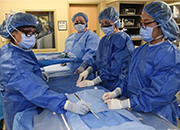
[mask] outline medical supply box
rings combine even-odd
[[[132,8],[126,8],[125,10],[125,14],[131,14],[131,15],[136,13],[136,9]]]

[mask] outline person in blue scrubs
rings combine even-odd
[[[4,120],[3,112],[2,101],[1,94],[0,96],[0,130],[3,130],[3,118]]]
[[[87,28],[88,26],[88,20],[89,22],[87,15],[81,12],[77,12],[72,18],[73,25],[77,32],[70,34],[67,38],[65,42],[65,50],[62,52],[69,52],[73,54],[77,57],[77,61],[74,63],[68,64],[68,65],[71,69],[75,69],[75,74],[78,74],[84,71],[84,70],[92,60],[92,54],[96,51],[99,44],[100,39],[98,35]]]
[[[173,18],[171,9],[167,3],[160,1],[154,1],[145,6],[142,13],[140,24],[140,35],[142,39],[147,43],[135,49],[131,62],[129,69],[128,78],[128,83],[120,83],[118,87],[115,91],[106,93],[103,95],[103,99],[110,109],[114,109],[131,108],[136,111],[149,112],[162,116],[168,120],[175,125],[177,125],[176,119],[180,117],[180,112],[179,108],[177,104],[175,95],[180,89],[180,53],[177,47],[172,42],[178,38],[179,34],[179,28],[177,24]],[[128,99],[123,100],[114,98],[118,96],[124,96]]]
[[[16,115],[20,112],[22,112],[30,109],[39,111],[45,108],[50,110],[56,113],[61,113],[66,112],[66,110],[79,114],[83,115],[87,113],[91,108],[90,104],[83,101],[78,101],[76,104],[68,100],[65,94],[57,93],[49,89],[49,87],[43,79],[41,70],[37,60],[31,48],[33,48],[35,44],[36,24],[36,19],[33,15],[26,13],[16,13],[13,14],[5,20],[3,22],[0,26],[0,35],[5,38],[10,39],[10,43],[5,45],[0,48],[0,88],[2,96],[3,112],[6,126],[6,130],[12,130],[13,126],[13,121]],[[26,126],[30,126],[27,124],[22,124]]]
[[[79,79],[77,81],[77,86],[79,87],[83,87],[92,86],[98,84],[102,85],[103,86],[109,90],[114,90],[116,82],[120,80],[122,81],[127,79],[128,68],[132,55],[134,49],[134,45],[129,35],[124,32],[119,30],[120,26],[119,15],[118,11],[113,7],[109,7],[100,12],[100,13],[98,17],[100,26],[105,35],[100,41],[99,46],[97,50],[93,56],[93,59],[89,67],[83,72],[79,75]],[[87,78],[88,74],[93,72],[97,72],[97,77],[92,80],[84,80]]]

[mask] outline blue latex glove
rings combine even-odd
[[[77,114],[84,115],[90,111],[91,109],[91,104],[88,103],[83,101],[84,100],[79,101],[76,103],[70,102],[72,101],[67,100],[65,104],[64,109],[72,112]]]

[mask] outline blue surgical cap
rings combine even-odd
[[[98,17],[99,21],[100,24],[100,21],[104,19],[108,19],[112,21],[113,22],[115,22],[115,26],[119,28],[120,28],[119,13],[116,9],[115,7],[108,7],[106,8],[102,11],[100,13]]]
[[[10,35],[7,30],[8,29],[10,33],[12,33],[15,27],[16,28],[22,26],[32,26],[36,27],[36,19],[33,15],[26,13],[17,13],[10,15],[7,19],[6,18],[0,26],[0,35],[5,38],[9,39],[10,37]]]
[[[145,12],[149,15],[156,20],[157,24],[158,23],[162,25],[160,26],[163,33],[167,38],[168,39],[171,41],[173,41],[177,39],[179,35],[179,28],[176,22],[172,16],[172,11],[168,4],[164,3],[166,2],[159,1],[155,1],[150,3],[144,7],[143,12]]]
[[[85,19],[86,23],[87,26],[88,18],[86,14],[82,12],[79,12],[75,14],[72,18],[72,22],[74,23],[74,21],[77,16],[81,16]]]

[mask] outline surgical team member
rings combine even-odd
[[[134,45],[131,39],[125,32],[121,31],[119,31],[120,26],[119,15],[118,11],[113,7],[109,7],[100,12],[100,13],[98,17],[101,29],[103,31],[105,35],[100,41],[99,46],[97,50],[93,56],[93,60],[90,66],[83,72],[79,75],[79,78],[77,82],[77,86],[79,87],[83,87],[92,86],[101,83],[100,85],[104,86],[105,87],[110,90],[114,90],[116,82],[120,80],[122,81],[127,79],[128,68],[132,55],[132,53],[134,49]],[[93,72],[97,71],[98,75],[95,79],[91,80],[85,80],[87,77],[89,73]]]
[[[2,99],[1,94],[0,96],[0,130],[3,130],[3,118],[4,120],[3,112]]]
[[[73,33],[67,37],[66,41],[65,42],[65,48],[64,52],[70,52],[74,54],[77,58],[77,60],[75,63],[71,64],[70,63],[71,67],[69,68],[74,69],[75,67],[75,74],[83,72],[84,70],[92,60],[92,54],[96,51],[99,44],[100,39],[98,35],[90,30],[86,28],[88,27],[88,22],[89,21],[87,15],[81,12],[77,12],[72,18],[72,20],[74,27],[77,31],[78,32]]]
[[[142,15],[140,23],[140,32],[141,38],[147,43],[137,48],[134,52],[132,59],[129,70],[127,86],[117,88],[115,91],[106,93],[103,95],[103,99],[108,105],[109,109],[131,108],[136,111],[151,112],[164,117],[175,125],[177,125],[176,118],[180,118],[180,112],[179,108],[177,104],[175,95],[180,89],[180,53],[178,49],[172,42],[178,38],[179,34],[179,28],[176,22],[172,17],[172,13],[171,9],[165,2],[159,1],[154,1],[145,6],[142,12]],[[110,99],[120,95],[124,96],[128,99],[123,100],[115,99]]]
[[[80,101],[76,103],[70,102],[64,94],[60,94],[53,91],[49,90],[49,86],[46,83],[42,78],[42,74],[36,58],[32,50],[29,50],[35,45],[36,23],[36,19],[33,15],[26,13],[17,13],[12,15],[8,19],[4,20],[0,27],[0,35],[5,38],[10,39],[10,43],[5,45],[0,48],[0,89],[2,94],[3,110],[4,117],[6,126],[6,130],[12,130],[14,117],[20,112],[30,109],[39,109],[46,108],[57,113],[62,113],[68,110],[75,113],[84,115],[90,110],[90,106],[87,102]]]

